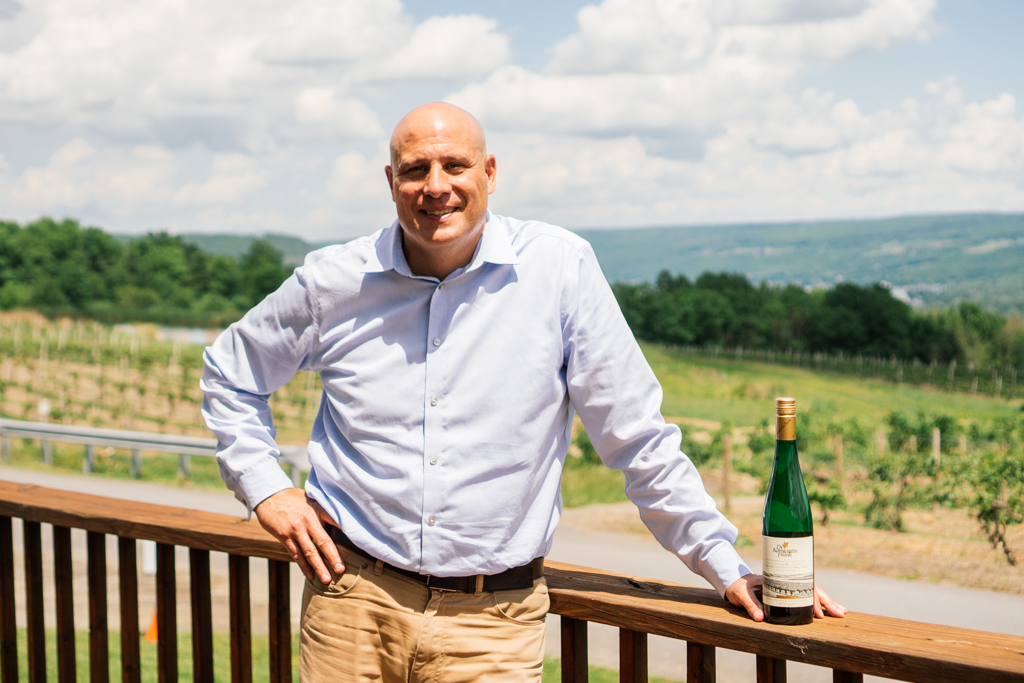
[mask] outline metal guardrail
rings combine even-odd
[[[132,476],[140,477],[142,465],[141,451],[150,451],[175,453],[181,456],[180,473],[187,477],[189,456],[216,457],[217,440],[213,438],[193,437],[134,431],[105,429],[39,422],[24,421],[0,418],[0,438],[2,442],[2,456],[4,460],[9,459],[9,437],[39,440],[42,444],[43,460],[49,465],[52,461],[51,441],[86,445],[83,470],[88,473],[92,471],[95,456],[94,448],[98,446],[132,450]],[[300,485],[302,473],[310,470],[305,446],[280,445],[281,460],[291,465],[291,477],[296,486]]]

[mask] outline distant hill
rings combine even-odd
[[[228,255],[236,258],[242,255],[254,240],[260,238],[264,239],[285,254],[285,265],[294,266],[301,264],[305,255],[321,246],[308,243],[297,237],[278,234],[268,234],[260,236],[251,236],[227,234],[215,234],[187,233],[180,235],[183,240],[196,246],[207,253]]]
[[[992,310],[1024,312],[1024,215],[976,214],[903,217],[871,220],[776,224],[645,228],[576,231],[592,244],[607,278],[612,281],[653,280],[661,270],[693,277],[707,270],[743,273],[754,281],[795,282],[807,285],[830,285],[842,280],[870,283],[884,280],[894,284],[894,293],[919,305],[946,307],[968,298]]]
[[[893,284],[895,294],[919,306],[947,307],[967,298],[995,311],[1024,313],[1024,214],[965,214],[797,223],[582,230],[576,231],[592,244],[609,281],[653,280],[661,270],[694,277],[707,270],[743,273],[753,281],[795,282],[810,286],[828,286],[844,280],[866,284],[885,280]],[[239,256],[256,237],[235,235],[182,234],[182,238],[208,252]],[[306,253],[322,246],[288,235],[268,234],[263,237],[285,253],[287,265],[299,265]]]

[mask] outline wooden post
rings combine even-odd
[[[175,546],[158,542],[157,548],[156,597],[157,627],[158,683],[172,683],[178,680],[177,620],[175,554]]]
[[[619,683],[648,683],[648,658],[647,633],[620,628],[619,632],[620,650]]]
[[[19,683],[18,670],[15,588],[13,533],[12,517],[2,516],[0,520],[0,683]]]
[[[270,667],[270,683],[292,683],[292,651],[289,576],[291,563],[272,560],[268,560],[269,590],[269,604],[268,609],[269,625]]]
[[[939,428],[935,427],[932,431],[932,456],[934,464],[937,469],[941,464],[941,433]]]
[[[121,639],[121,675],[122,683],[140,683],[141,679],[140,657],[138,595],[137,548],[135,539],[118,537],[119,561],[119,580]]]
[[[756,679],[757,683],[787,683],[787,671],[786,660],[766,657],[760,655],[756,657]]]
[[[687,642],[687,683],[716,683],[716,652],[715,647],[691,642]]]
[[[55,525],[52,527],[54,554],[54,572],[57,637],[56,643],[58,670],[58,680],[62,683],[76,683],[76,663],[75,644],[73,574],[71,542],[71,528]]]
[[[588,641],[587,622],[564,616],[561,616],[561,683],[588,683]]]
[[[231,677],[232,683],[252,683],[251,627],[249,577],[249,557],[231,554],[229,558],[229,601]]]
[[[723,455],[723,488],[725,501],[724,506],[726,514],[731,514],[731,482],[732,460],[732,441],[731,434],[726,433],[722,435]]]
[[[108,607],[107,594],[106,536],[102,533],[87,532],[87,547],[89,610],[89,622],[90,626],[89,639],[90,683],[108,683],[109,679]]]
[[[43,580],[41,526],[39,522],[24,521],[23,526],[24,560],[26,587],[27,648],[28,652],[27,662],[29,683],[44,683],[46,679],[45,628],[43,598]]]
[[[214,662],[210,566],[210,551],[206,550],[190,549],[190,587],[192,611],[193,675],[194,683],[212,683],[214,679]]]

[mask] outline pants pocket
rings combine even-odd
[[[545,578],[540,578],[529,588],[506,591],[495,591],[492,595],[495,610],[503,618],[514,623],[525,625],[532,625],[543,624],[550,607],[550,601]]]

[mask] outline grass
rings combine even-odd
[[[773,397],[783,395],[795,396],[798,401],[798,411],[810,409],[825,416],[856,417],[869,427],[880,426],[885,416],[896,409],[912,415],[920,411],[930,414],[941,413],[962,420],[986,421],[1003,416],[1020,415],[1020,401],[1011,402],[994,398],[958,393],[947,393],[925,387],[902,386],[878,380],[858,378],[765,363],[690,356],[684,352],[655,345],[643,345],[643,349],[664,389],[663,414],[670,416],[681,416],[721,422],[728,419],[736,427],[755,425],[761,419],[774,417]]]
[[[231,680],[229,633],[214,633],[214,680],[227,681]],[[256,636],[252,641],[253,683],[269,682],[269,652],[267,640]],[[157,645],[143,638],[140,643],[141,680],[145,683],[157,683]],[[191,633],[178,633],[178,680],[184,682],[193,681],[191,638]],[[76,635],[76,668],[77,680],[89,680],[89,649],[88,632],[78,631]],[[121,681],[120,656],[120,634],[112,631],[109,635],[109,662],[110,680],[114,683]],[[56,631],[52,629],[46,631],[47,680],[58,680],[58,669],[56,651]],[[29,683],[27,666],[27,637],[24,629],[18,629],[19,682]],[[589,680],[593,683],[616,683],[619,679],[618,671],[609,668],[589,666]],[[556,683],[561,680],[560,659],[547,656],[544,661],[543,683]],[[299,638],[296,634],[292,640],[292,681],[299,682],[298,664]],[[668,679],[650,677],[651,683],[673,683]]]

